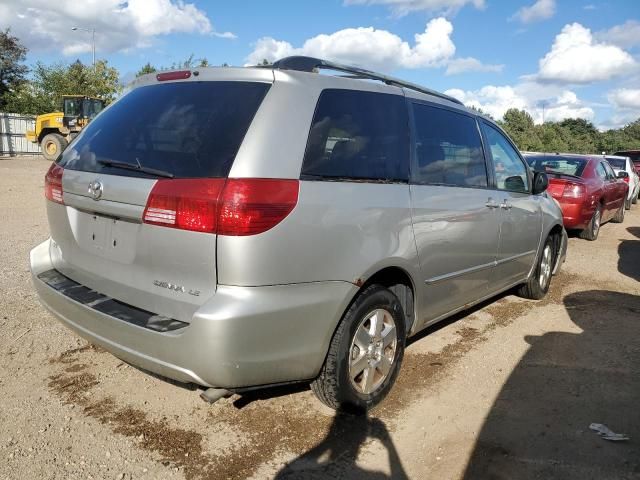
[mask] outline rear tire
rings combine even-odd
[[[632,200],[632,204],[637,204],[638,198],[638,196],[633,196]],[[640,194],[639,195],[640,197]]]
[[[548,291],[557,254],[552,236],[548,236],[546,240],[541,253],[540,257],[537,261],[536,267],[530,278],[518,290],[518,295],[524,298],[535,300],[542,299]]]
[[[630,210],[631,209],[632,201],[629,197],[628,199],[626,199],[624,203],[624,207],[626,210]]]
[[[594,241],[597,239],[599,232],[601,220],[601,206],[598,206],[595,211],[592,218],[589,223],[586,229],[582,230],[579,235],[581,239],[585,239],[590,241]]]
[[[65,149],[68,144],[67,140],[61,135],[56,133],[51,133],[44,136],[41,143],[42,154],[46,160],[52,161],[56,160],[59,155]]]
[[[626,200],[620,207],[613,218],[610,220],[614,223],[623,223],[625,217],[626,205]]]
[[[379,285],[374,284],[368,287],[359,294],[344,315],[332,339],[326,359],[318,377],[311,384],[311,388],[320,401],[332,409],[361,413],[372,408],[385,398],[397,378],[403,358],[406,337],[404,315],[400,301],[391,291]]]

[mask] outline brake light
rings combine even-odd
[[[143,217],[145,223],[187,230],[214,233],[216,228],[218,200],[226,179],[173,179],[171,180],[158,180],[154,186],[149,196]]]
[[[582,198],[585,190],[583,185],[576,184],[572,183],[566,183],[563,193],[563,198]]]
[[[263,179],[229,179],[223,192],[218,224],[218,231],[219,235],[236,236],[244,236],[262,233],[272,228],[282,221],[296,206],[298,198],[299,182],[295,180]]]
[[[158,73],[155,78],[159,81],[163,81],[183,79],[188,79],[191,75],[191,71],[187,70],[177,71]]]
[[[630,183],[630,177],[628,176],[626,177],[624,177],[624,181],[627,183]]]
[[[64,204],[63,196],[62,181],[64,170],[61,166],[56,163],[53,163],[45,175],[45,198],[55,203]]]
[[[143,222],[150,224],[179,229],[204,232],[230,236],[244,236],[262,233],[272,228],[282,221],[293,209],[297,203],[298,195],[298,180],[262,179],[161,179],[156,182],[149,196],[143,215]]]

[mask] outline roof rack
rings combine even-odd
[[[367,79],[382,81],[384,84],[410,89],[422,93],[434,96],[462,105],[465,105],[456,98],[450,96],[422,86],[361,68],[342,64],[307,56],[290,56],[281,59],[273,63],[270,67],[275,69],[286,70],[292,70],[306,72],[313,72],[320,69],[333,70],[350,74],[348,78]]]

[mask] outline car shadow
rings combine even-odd
[[[637,281],[640,281],[640,240],[621,240],[618,249],[619,258],[618,261],[618,269],[620,273]],[[640,239],[640,227],[628,227],[627,231],[636,237]]]
[[[486,418],[467,466],[464,479],[589,479],[594,478],[621,479],[640,478],[640,410],[637,403],[640,398],[640,296],[604,290],[593,290],[569,294],[564,299],[564,306],[571,319],[583,333],[549,332],[539,336],[526,336],[530,347],[507,380]],[[615,432],[628,434],[631,441],[614,443],[605,440],[589,429],[591,423],[604,424]]]
[[[337,412],[326,436],[320,443],[284,466],[275,476],[276,480],[312,479],[387,480],[387,479],[408,480],[397,451],[384,422],[378,418],[370,417],[364,414],[354,415],[343,412]],[[366,469],[356,463],[362,446],[373,440],[379,441],[386,449],[389,474],[384,472]]]

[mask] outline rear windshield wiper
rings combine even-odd
[[[139,164],[136,165],[134,164],[112,160],[96,160],[99,164],[110,167],[138,171],[148,174],[161,177],[172,178],[174,177],[174,174],[166,171],[143,166]]]

